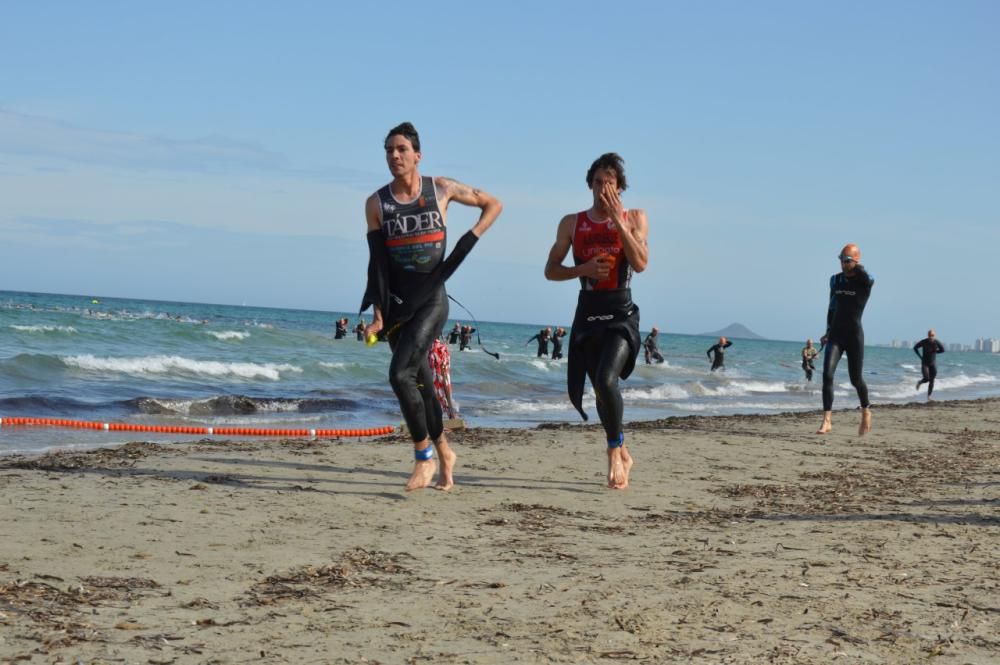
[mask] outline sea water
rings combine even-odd
[[[351,333],[346,339],[334,340],[334,321],[347,316],[353,329],[358,314],[237,306],[119,299],[0,291],[0,417],[29,416],[155,424],[287,428],[363,428],[400,424],[400,411],[387,379],[390,350],[384,342],[370,348]],[[706,351],[715,338],[660,333],[659,346],[667,362],[645,366],[641,353],[634,374],[622,384],[626,421],[694,414],[775,413],[820,408],[821,356],[812,383],[806,382],[800,363],[801,342],[736,340],[726,352],[726,370],[712,373]],[[543,326],[570,325],[553,321],[530,325],[482,321],[477,328],[485,347],[500,354],[499,361],[475,345],[465,352],[452,345],[452,385],[463,416],[471,426],[529,427],[542,422],[581,422],[566,398],[566,361],[536,357],[536,343],[525,343]],[[866,347],[865,376],[873,405],[923,400],[927,391],[913,388],[920,375],[919,361],[911,349]],[[945,400],[1000,395],[1000,354],[962,352],[940,354],[934,398]],[[169,435],[0,427],[0,453],[41,451],[53,447],[91,447],[133,440],[170,440]],[[844,360],[837,375],[835,408],[858,406]],[[596,423],[593,393],[588,390],[583,404]],[[445,332],[459,319],[460,308],[454,306]]]

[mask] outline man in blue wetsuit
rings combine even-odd
[[[931,397],[937,372],[936,365],[936,354],[945,352],[944,346],[936,337],[935,331],[932,329],[928,331],[928,337],[914,345],[913,349],[916,354],[921,360],[922,379],[915,384],[918,391],[923,383],[928,383],[927,398]]]
[[[838,257],[843,271],[830,277],[830,297],[827,315],[827,332],[821,339],[821,345],[826,345],[823,368],[823,421],[817,434],[826,434],[832,430],[832,406],[834,398],[834,376],[838,362],[845,352],[848,357],[848,367],[850,380],[857,393],[862,410],[859,435],[870,432],[872,419],[867,387],[862,376],[864,351],[864,333],[861,319],[870,295],[874,280],[860,263],[861,253],[858,246],[852,243],[845,246]]]
[[[489,194],[449,178],[421,176],[417,168],[422,157],[418,133],[410,122],[391,129],[384,142],[385,156],[393,180],[366,199],[365,211],[370,255],[368,282],[361,309],[374,306],[374,318],[365,331],[366,336],[383,332],[393,352],[388,375],[414,444],[415,467],[405,489],[412,490],[430,486],[438,469],[434,454],[441,458],[437,489],[451,489],[456,458],[443,432],[442,408],[434,392],[433,378],[427,354],[448,319],[448,304],[445,281],[503,210],[501,202]],[[446,259],[447,206],[452,201],[481,209],[478,221],[458,242]]]

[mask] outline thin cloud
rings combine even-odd
[[[156,169],[180,171],[219,172],[245,169],[256,170],[280,169],[285,161],[283,156],[260,146],[219,136],[210,136],[198,139],[186,140],[149,136],[143,134],[81,128],[46,117],[31,115],[0,109],[0,152],[31,157],[55,158],[73,162],[133,169]]]

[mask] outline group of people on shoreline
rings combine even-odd
[[[364,205],[370,258],[361,312],[373,306],[373,321],[364,327],[364,336],[383,335],[393,351],[388,374],[413,443],[414,467],[406,486],[407,491],[432,486],[445,491],[453,486],[456,457],[444,431],[441,402],[435,396],[430,357],[447,320],[449,307],[445,283],[502,213],[502,203],[493,195],[450,178],[421,176],[418,168],[422,156],[419,135],[411,123],[403,123],[390,130],[384,141],[385,157],[393,180],[370,196]],[[593,198],[588,208],[562,217],[544,267],[544,278],[553,281],[580,281],[576,311],[570,330],[545,328],[528,340],[538,342],[538,357],[547,354],[549,341],[554,345],[553,356],[562,355],[562,337],[568,337],[567,386],[568,398],[585,421],[589,418],[581,403],[588,378],[595,394],[597,411],[607,444],[607,487],[626,489],[634,463],[623,432],[623,403],[618,381],[630,377],[641,348],[647,363],[664,361],[657,345],[657,328],[640,342],[638,306],[632,300],[630,284],[634,274],[643,272],[649,264],[648,221],[644,210],[625,207],[620,196],[628,189],[623,158],[611,151],[596,158],[584,178]],[[861,263],[861,249],[849,242],[837,256],[841,270],[830,277],[826,332],[819,341],[825,350],[823,365],[823,420],[816,434],[832,431],[833,381],[839,360],[846,353],[850,379],[862,407],[858,434],[868,434],[872,425],[871,406],[863,376],[864,333],[861,320],[875,280]],[[446,256],[448,205],[453,202],[480,209],[479,219]],[[940,344],[928,343],[923,348],[924,379],[933,387],[935,354],[944,351]],[[707,351],[714,372],[724,367],[724,351],[733,343],[724,337]],[[803,368],[810,380],[818,352],[809,341],[802,355]],[[448,341],[458,336],[464,350],[466,327],[455,324]],[[564,263],[572,251],[572,266]]]

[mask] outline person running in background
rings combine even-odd
[[[542,329],[535,335],[528,340],[526,344],[536,340],[538,345],[536,357],[540,357],[543,355],[549,355],[548,345],[551,333],[551,327]]]
[[[664,358],[658,348],[658,327],[653,327],[650,333],[645,339],[643,343],[645,354],[645,363],[650,365],[654,361],[658,364],[664,362]]]
[[[815,370],[814,363],[815,358],[818,356],[819,352],[813,345],[812,339],[807,339],[806,344],[801,353],[802,367],[807,381],[811,382]]]
[[[715,371],[719,369],[725,369],[724,362],[724,349],[729,348],[733,343],[723,336],[719,338],[719,342],[711,347],[706,351],[706,355],[712,360],[711,371]]]
[[[562,339],[566,334],[565,328],[557,327],[552,336],[552,351],[551,360],[563,359],[562,346],[563,344]]]
[[[615,153],[605,153],[593,162],[586,174],[586,182],[592,193],[592,204],[589,209],[564,216],[559,223],[555,242],[550,250],[544,272],[546,278],[553,281],[580,280],[580,289],[568,347],[567,384],[570,401],[585,420],[587,416],[582,407],[585,378],[589,378],[596,397],[597,410],[606,435],[608,488],[623,489],[627,487],[634,461],[625,443],[623,427],[623,403],[618,379],[627,379],[633,370],[641,345],[639,333],[639,309],[632,300],[630,284],[633,273],[645,271],[648,263],[648,222],[644,210],[624,208],[620,196],[627,188],[623,159]],[[572,248],[574,266],[564,266],[563,261]]]
[[[934,329],[929,329],[926,338],[915,344],[913,348],[915,353],[921,360],[922,379],[915,384],[918,391],[923,383],[928,383],[927,397],[930,398],[934,388],[934,382],[937,374],[936,363],[936,355],[945,352],[944,346],[936,337]]]
[[[458,343],[460,338],[461,332],[461,324],[458,322],[456,322],[450,332],[448,336],[448,344],[454,344]]]
[[[428,356],[428,360],[434,376],[434,390],[442,408],[448,415],[449,420],[457,417],[458,410],[453,398],[450,374],[450,353],[447,345],[439,338],[434,340]]]
[[[365,202],[366,236],[370,253],[368,282],[360,311],[374,306],[374,318],[365,331],[366,337],[383,331],[392,351],[388,377],[413,442],[414,468],[405,488],[409,491],[430,486],[438,469],[435,452],[440,459],[440,473],[435,487],[444,491],[453,487],[456,456],[443,433],[442,409],[433,390],[433,377],[428,360],[429,350],[447,321],[449,308],[445,282],[502,212],[502,203],[490,194],[445,177],[422,177],[418,169],[422,155],[418,133],[411,123],[403,123],[390,130],[383,145],[392,180],[369,197]],[[446,258],[447,212],[451,201],[480,209],[478,221],[459,240]]]
[[[347,329],[348,323],[348,319],[343,318],[337,320],[335,326],[335,339],[342,339],[347,336],[348,331]]]
[[[460,351],[469,350],[471,347],[471,338],[476,329],[469,325],[465,325],[461,327],[460,340]]]
[[[826,434],[832,430],[832,407],[834,399],[834,376],[838,362],[843,354],[847,354],[850,380],[856,391],[862,408],[862,415],[858,433],[862,435],[870,432],[872,418],[868,390],[863,378],[864,336],[862,316],[875,281],[860,263],[861,253],[857,245],[851,243],[844,246],[838,257],[843,271],[830,277],[830,297],[827,315],[827,332],[821,339],[821,344],[826,346],[823,369],[823,420],[817,434]]]

